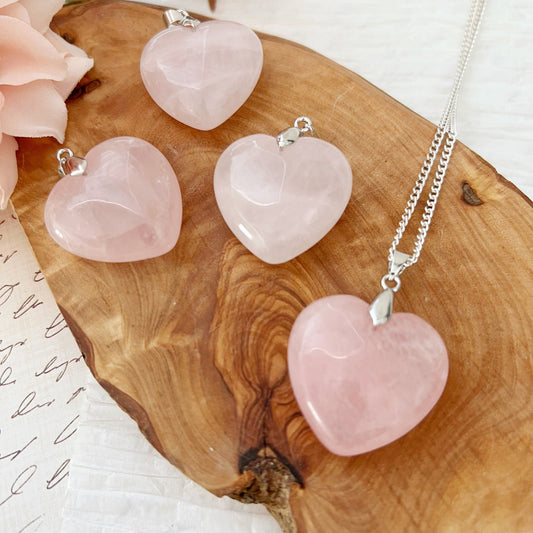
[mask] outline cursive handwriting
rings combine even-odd
[[[60,312],[55,317],[50,325],[46,327],[45,334],[45,338],[51,338],[58,334],[65,329],[69,328],[68,327],[64,318]]]
[[[21,305],[17,310],[13,312],[13,318],[18,319],[24,315],[31,310],[43,304],[43,302],[37,298],[35,294],[31,294]]]
[[[78,420],[79,416],[80,415],[76,415],[64,428],[55,439],[53,443],[56,445],[61,443],[65,441],[69,438],[77,431],[77,427],[75,427],[71,432],[70,428],[75,421]],[[67,431],[70,431],[68,434],[64,434],[68,432]]]
[[[22,489],[30,480],[33,476],[37,470],[37,465],[31,465],[21,472],[13,482],[10,489],[10,493],[5,499],[0,502],[0,507],[8,501],[14,496],[18,496],[23,493]]]
[[[55,399],[45,402],[41,404],[36,404],[32,406],[32,404],[36,396],[36,392],[32,391],[23,399],[19,406],[11,416],[11,420],[19,416],[23,416],[28,414],[32,412],[37,409],[50,406],[54,403]]]
[[[74,363],[79,362],[82,358],[81,354],[80,356],[62,362],[56,365],[57,356],[52,357],[50,361],[47,362],[43,370],[39,372],[35,372],[35,376],[38,377],[45,375],[56,370],[60,370],[54,381],[59,382],[66,372],[70,363]]]
[[[73,446],[81,416],[80,409],[87,376],[85,365],[81,364],[82,356],[69,332],[68,325],[57,306],[22,229],[10,211],[0,212],[0,533],[26,533],[59,530],[61,501],[67,488]]]
[[[34,524],[39,520],[43,518],[44,515],[39,515],[28,523],[21,529],[17,532],[20,533],[22,533],[28,529],[26,528],[28,528]],[[32,531],[37,531],[40,527],[42,524],[41,522],[37,528]]]
[[[86,388],[82,386],[83,387],[79,387],[76,391],[75,390],[72,394],[70,398],[66,403],[67,404],[68,404],[76,398],[81,392],[86,391]]]
[[[24,346],[28,339],[24,339],[24,340],[13,343],[3,348],[0,348],[0,356],[2,357],[0,360],[0,365],[4,364],[8,359],[11,355],[13,351],[14,350],[19,347]],[[0,341],[0,345],[1,345],[3,341],[1,338]]]
[[[60,483],[64,479],[70,474],[67,468],[70,462],[70,459],[66,459],[59,467],[52,476],[51,479],[47,480],[46,488],[49,490],[52,489]]]
[[[40,282],[44,280],[45,279],[43,274],[42,274],[41,270],[39,270],[35,272],[34,273],[33,281],[36,282]]]
[[[5,386],[12,385],[16,383],[16,380],[8,381],[11,376],[12,372],[12,368],[10,367],[6,367],[0,375],[0,387]]]
[[[0,452],[0,460],[7,459],[8,457],[12,461],[15,459],[27,449],[32,443],[38,439],[38,438],[39,437],[35,436],[24,446],[21,448],[12,452],[2,455]]]
[[[0,253],[0,258],[3,258],[2,261],[3,264],[7,263],[7,261],[13,257],[18,251],[19,250],[14,250],[9,254],[5,255],[2,253]]]
[[[20,285],[20,281],[16,283],[12,284],[5,284],[1,287],[0,288],[0,306],[4,305],[10,298],[12,295],[15,288]]]

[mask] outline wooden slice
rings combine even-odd
[[[465,532],[533,531],[533,429],[532,204],[482,159],[460,144],[456,147],[426,245],[418,264],[406,272],[394,306],[421,316],[440,332],[450,352],[450,377],[442,398],[427,418],[406,436],[379,450],[349,459],[332,456],[318,443],[300,413],[291,390],[286,367],[287,338],[294,319],[305,306],[319,297],[340,293],[353,294],[370,301],[377,294],[392,237],[434,132],[435,127],[351,72],[305,48],[274,37],[262,35],[265,63],[258,86],[246,104],[225,124],[207,133],[181,125],[162,112],[145,92],[139,73],[139,56],[146,41],[163,27],[160,8],[117,1],[91,1],[65,8],[55,17],[54,30],[66,35],[95,58],[95,66],[70,103],[66,145],[81,156],[102,140],[121,135],[138,136],[157,146],[174,166],[183,192],[184,221],[177,247],[163,257],[129,264],[106,264],[79,259],[56,246],[43,226],[43,203],[57,179],[55,153],[59,146],[51,140],[21,140],[19,153],[20,181],[13,201],[47,278],[97,379],[135,420],[151,443],[173,464],[213,493],[265,504],[286,532],[337,533],[398,531]],[[231,235],[217,208],[212,187],[214,165],[222,152],[234,140],[253,133],[277,134],[304,113],[312,119],[319,137],[336,145],[348,157],[354,172],[353,196],[341,220],[318,245],[285,265],[271,266],[255,258]]]

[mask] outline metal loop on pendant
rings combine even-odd
[[[73,157],[73,151],[68,148],[62,148],[57,151],[56,156],[59,163],[64,164],[68,159]]]
[[[392,276],[389,274],[387,274],[382,277],[381,281],[381,285],[384,290],[390,289],[391,290],[395,293],[401,288],[401,281],[399,277],[397,276]],[[393,282],[397,285],[394,286],[390,286],[389,287],[388,282]]]
[[[305,116],[301,116],[296,119],[293,126],[299,130],[301,134],[309,132],[314,135],[314,131],[311,120],[307,117]],[[305,126],[301,127],[299,124],[303,122]]]
[[[56,157],[59,163],[57,171],[60,177],[64,177],[68,175],[75,176],[79,176],[84,174],[87,167],[87,163],[86,159],[80,157],[74,156],[73,152],[68,147],[57,150]]]

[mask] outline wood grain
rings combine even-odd
[[[177,247],[163,257],[130,264],[102,264],[77,258],[54,245],[43,225],[43,204],[55,181],[55,142],[48,140],[20,140],[20,182],[13,201],[47,278],[96,378],[134,419],[154,446],[183,472],[212,492],[266,505],[287,532],[524,532],[533,530],[533,490],[532,239],[533,221],[531,203],[482,159],[460,144],[455,150],[428,240],[419,263],[404,274],[395,309],[419,314],[440,332],[450,352],[450,377],[443,396],[431,414],[407,436],[379,450],[353,458],[339,458],[328,453],[315,439],[296,406],[286,372],[286,342],[292,323],[303,307],[319,297],[343,292],[372,300],[385,271],[388,246],[434,131],[433,126],[356,75],[303,47],[263,34],[265,61],[259,84],[247,103],[225,124],[210,132],[195,131],[169,118],[149,99],[140,79],[138,64],[143,45],[162,27],[161,12],[156,7],[103,0],[65,7],[55,18],[54,26],[95,58],[95,65],[70,102],[66,145],[81,156],[97,143],[120,134],[146,139],[161,150],[175,168],[183,193],[184,221]],[[287,264],[266,265],[247,252],[227,229],[216,207],[212,186],[213,167],[222,151],[237,138],[254,133],[276,134],[303,113],[311,117],[319,137],[338,146],[350,160],[354,175],[353,197],[338,224],[317,246]]]

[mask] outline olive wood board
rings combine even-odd
[[[531,202],[475,153],[457,143],[429,235],[419,262],[404,273],[394,309],[418,314],[439,331],[449,351],[450,374],[443,396],[428,416],[406,436],[378,450],[348,459],[329,454],[313,435],[297,407],[287,375],[286,347],[290,329],[299,311],[317,298],[338,293],[353,294],[371,302],[379,290],[392,237],[436,127],[353,73],[305,47],[263,34],[264,66],[259,83],[245,105],[223,125],[211,131],[196,131],[175,121],[159,109],[145,91],[139,73],[139,56],[148,39],[163,28],[161,8],[122,1],[93,0],[63,8],[53,21],[53,29],[87,51],[96,64],[71,96],[65,145],[82,157],[95,143],[124,134],[151,141],[169,160],[179,178],[184,204],[183,224],[177,247],[162,257],[133,263],[107,264],[81,259],[56,246],[42,223],[46,197],[57,180],[55,140],[20,140],[19,158],[20,180],[13,201],[47,279],[95,377],[137,423],[150,442],[174,465],[211,492],[265,505],[286,532],[314,533],[393,532],[533,532],[533,367],[532,363],[533,221]],[[228,230],[217,208],[213,191],[213,170],[219,155],[233,140],[255,133],[276,135],[302,114],[312,118],[318,137],[336,145],[347,156],[354,173],[353,194],[344,214],[329,234],[310,250],[286,264],[269,266],[251,255]],[[409,231],[404,241],[411,244],[415,231]]]

